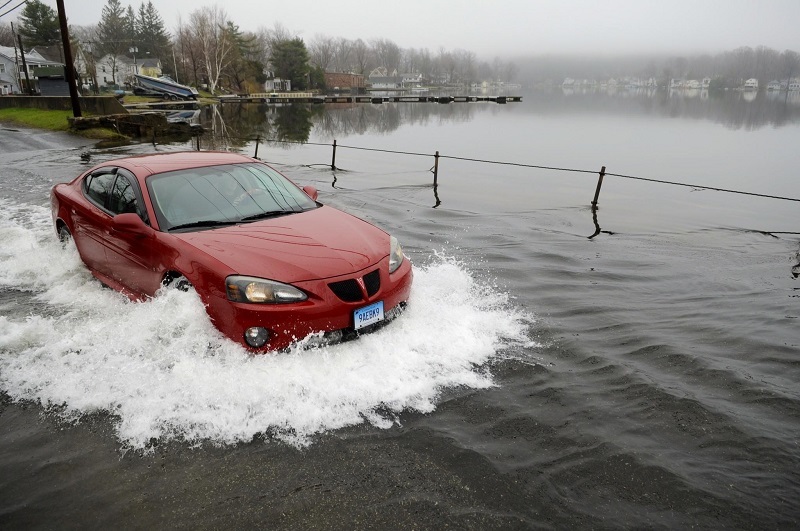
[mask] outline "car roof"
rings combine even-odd
[[[256,162],[253,158],[236,153],[207,151],[187,151],[183,152],[160,153],[136,156],[106,161],[100,166],[118,166],[126,168],[141,177],[145,177],[149,175],[182,169],[186,169],[225,164]]]

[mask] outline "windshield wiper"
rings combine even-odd
[[[180,229],[193,228],[203,228],[234,225],[240,221],[214,220],[201,220],[193,222],[174,226],[169,228],[168,231],[172,231]]]
[[[296,213],[295,211],[277,210],[275,211],[269,211],[244,217],[239,221],[245,222],[254,221],[268,218],[273,217],[278,217],[284,215],[292,214]]]

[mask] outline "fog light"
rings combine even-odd
[[[252,327],[245,330],[244,337],[247,344],[252,347],[257,348],[264,346],[268,340],[270,335],[268,330],[262,327]]]

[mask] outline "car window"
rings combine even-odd
[[[235,222],[267,212],[281,212],[294,213],[316,208],[316,203],[281,174],[265,165],[248,163],[207,167],[173,171],[151,177],[147,182],[161,229],[167,231],[171,227],[201,221]]]
[[[135,191],[129,179],[122,175],[118,175],[112,190],[109,205],[109,209],[113,214],[130,213],[139,213]]]
[[[104,209],[116,176],[112,173],[93,174],[89,179],[86,191],[88,197]]]

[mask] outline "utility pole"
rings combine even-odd
[[[57,0],[57,5],[63,46],[65,59],[65,74],[69,87],[70,95],[73,111],[73,116],[77,118],[82,116],[78,94],[74,69],[74,62],[71,49],[67,23],[63,0]]]
[[[17,35],[14,29],[14,24],[15,23],[11,22],[12,40],[14,46],[15,58],[15,64],[17,76],[18,87],[19,93],[22,93],[22,82],[21,71],[19,65],[19,56],[17,52]]]
[[[28,89],[29,95],[34,95],[33,87],[31,83],[29,74],[26,62],[24,51],[21,38],[21,35],[17,35],[20,51],[22,61],[23,69],[25,73],[26,82]]]

